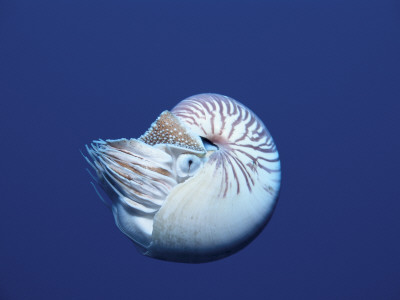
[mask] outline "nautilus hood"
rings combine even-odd
[[[120,230],[130,238],[141,252],[148,256],[165,260],[196,263],[215,260],[229,255],[239,250],[249,243],[264,227],[272,214],[278,196],[280,184],[280,166],[278,153],[272,138],[261,121],[247,108],[231,98],[215,94],[200,94],[185,99],[170,111],[164,111],[150,127],[147,132],[137,139],[99,140],[92,143],[87,149],[90,158],[86,158],[96,172],[97,182],[111,199],[111,206],[116,223]]]

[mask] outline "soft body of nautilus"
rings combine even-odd
[[[256,237],[266,225],[273,212],[278,197],[280,185],[280,162],[276,147],[271,136],[259,118],[245,106],[229,97],[216,94],[200,94],[185,99],[170,111],[164,111],[152,125],[148,131],[138,139],[126,139],[94,141],[87,149],[92,160],[88,160],[96,171],[99,184],[111,199],[111,208],[117,225],[123,233],[129,237],[144,255],[165,260],[193,263],[206,262],[225,257],[241,249]]]

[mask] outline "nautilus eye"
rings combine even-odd
[[[242,249],[258,235],[270,219],[277,201],[280,185],[280,160],[274,141],[262,122],[253,112],[240,103],[226,96],[215,94],[200,94],[188,98],[182,101],[170,111],[164,111],[140,138],[94,141],[87,149],[90,157],[86,159],[96,172],[96,181],[109,197],[112,211],[116,223],[122,232],[132,240],[142,254],[150,257],[179,262],[196,263],[216,260],[230,255]]]
[[[183,178],[194,175],[201,165],[202,163],[201,159],[195,155],[191,154],[182,154],[177,158],[176,163],[176,172],[179,177],[183,177]]]

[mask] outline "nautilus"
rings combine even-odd
[[[132,240],[142,254],[158,259],[178,262],[197,263],[212,261],[231,255],[248,245],[262,230],[268,222],[275,208],[279,193],[281,178],[279,155],[273,139],[261,120],[251,110],[232,98],[216,94],[199,94],[182,100],[170,111],[164,111],[141,137],[136,139],[96,140],[86,147],[89,154],[86,158],[97,174],[94,177],[99,185],[109,197],[109,202],[116,224],[123,233]]]

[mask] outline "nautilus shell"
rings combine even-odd
[[[111,208],[117,225],[124,234],[129,237],[143,254],[157,259],[191,263],[205,262],[219,259],[232,254],[243,248],[257,236],[266,225],[271,216],[277,201],[280,185],[280,164],[278,152],[271,136],[260,119],[250,110],[240,103],[226,96],[215,94],[200,94],[188,98],[182,101],[170,111],[164,111],[152,125],[149,130],[138,139],[96,140],[87,148],[90,158],[86,158],[97,173],[96,180],[111,200]]]

